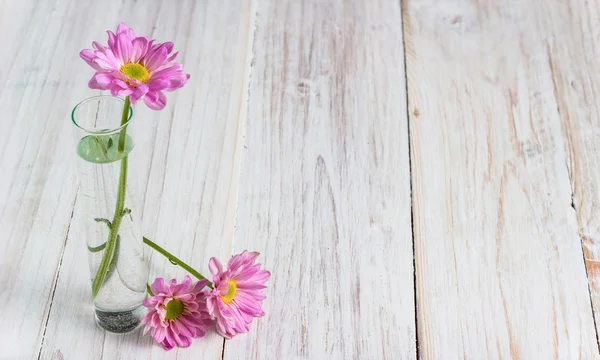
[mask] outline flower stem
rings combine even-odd
[[[195,277],[201,280],[209,280],[197,271],[164,249],[155,243],[145,237],[144,236],[143,242],[164,256],[173,263],[181,267],[187,271]],[[213,288],[212,283],[209,281],[207,286],[211,289]]]
[[[116,265],[112,263],[117,250],[118,242],[118,234],[123,216],[128,213],[124,208],[126,189],[128,161],[128,155],[121,159],[117,198],[113,220],[111,224],[107,242],[100,264],[92,282],[92,294],[95,299],[101,287],[104,283],[110,272],[110,268]],[[130,99],[126,96],[121,122],[121,126],[127,123],[128,117],[130,110]],[[119,136],[119,152],[124,150],[126,134],[126,127],[123,127]]]
[[[121,122],[121,126],[125,125],[127,123],[130,111],[130,98],[128,95],[125,99],[125,102],[123,110]],[[124,126],[120,131],[118,148],[119,152],[123,152],[125,148],[127,126]]]

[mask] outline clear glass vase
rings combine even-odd
[[[133,172],[129,168],[129,158],[135,154],[133,136],[135,131],[131,123],[133,113],[128,100],[110,96],[96,96],[82,101],[72,110],[72,119],[75,129],[79,187],[77,211],[84,212],[78,218],[84,219],[83,230],[88,253],[96,320],[102,328],[115,333],[124,333],[136,329],[144,312],[142,303],[145,297],[148,272],[143,253],[143,239],[138,223],[140,207],[134,192],[127,184],[127,174]]]

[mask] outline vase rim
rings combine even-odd
[[[96,95],[85,99],[75,105],[71,113],[71,119],[73,124],[78,128],[90,134],[98,135],[99,134],[104,134],[113,133],[119,131],[128,126],[132,118],[133,114],[133,106],[130,106],[129,111],[129,115],[127,121],[123,124],[118,127],[110,129],[100,130],[91,130],[86,128],[82,126],[76,121],[75,117],[75,113],[78,108],[82,105],[94,100],[99,100],[103,99],[108,100],[115,100],[125,104],[125,99],[116,96],[106,95]]]

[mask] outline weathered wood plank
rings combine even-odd
[[[175,7],[168,1],[155,0],[143,4],[126,2],[113,11],[104,11],[106,4],[91,1],[70,3],[68,12],[77,16],[73,30],[78,32],[77,40],[70,39],[65,54],[74,59],[70,71],[91,76],[91,70],[77,58],[79,48],[88,46],[93,39],[104,38],[104,30],[124,21],[140,34],[150,34],[160,41],[173,40],[180,55],[180,60],[192,76],[185,88],[169,95],[169,103],[163,112],[153,112],[141,104],[134,109],[138,130],[140,122],[147,123],[147,130],[137,132],[135,154],[131,155],[130,178],[144,199],[143,230],[147,236],[206,273],[209,256],[217,256],[225,259],[230,255],[238,172],[233,170],[240,153],[238,115],[242,106],[243,88],[246,84],[248,34],[253,25],[247,5],[237,2],[208,2],[182,1]],[[221,358],[223,341],[213,330],[203,339],[194,342],[190,349],[176,349],[167,353],[149,337],[143,337],[140,331],[123,336],[106,333],[94,325],[85,242],[79,237],[83,215],[76,205],[41,352],[41,359],[64,358],[146,359],[150,358],[173,359]],[[151,280],[158,276],[181,278],[186,273],[147,249],[150,256]],[[74,167],[73,144],[69,143],[65,148],[63,163]],[[60,103],[66,114],[77,101]],[[68,115],[61,115],[60,121],[68,130]],[[91,24],[88,20],[92,14],[103,14]],[[76,100],[81,94],[71,93]]]
[[[37,357],[49,309],[76,194],[76,189],[70,162],[64,160],[67,153],[73,150],[68,120],[68,105],[86,93],[87,77],[72,71],[71,67],[79,60],[75,49],[72,57],[65,58],[64,51],[71,50],[68,40],[77,41],[81,39],[72,22],[76,14],[69,12],[69,1],[55,0],[36,4],[32,2],[3,2],[0,13],[0,29],[6,40],[0,60],[0,129],[0,271],[3,275],[0,284],[3,290],[0,295],[4,310],[0,335],[0,357],[9,359]]]
[[[596,2],[572,0],[558,3],[542,12],[546,20],[547,32],[548,59],[553,78],[554,89],[564,133],[568,155],[568,163],[572,184],[572,205],[576,211],[580,237],[582,238],[593,307],[596,315],[596,330],[600,327],[598,315],[600,310],[600,216],[598,209],[600,198],[600,112],[597,105],[600,100],[600,65],[598,61],[598,34],[600,30],[600,5]]]
[[[260,261],[273,273],[264,304],[266,316],[253,323],[251,333],[226,342],[225,359],[292,359],[299,358],[366,359],[415,359],[415,338],[408,146],[401,19],[401,10],[398,1],[261,1],[258,6],[244,151],[242,164],[236,228],[233,253],[248,249],[261,251]]]
[[[555,99],[546,41],[544,8],[555,6],[558,2],[507,2],[454,0],[441,3],[436,1],[404,1],[411,146],[415,248],[417,275],[419,352],[423,358],[484,358],[488,359],[529,358],[599,358],[575,213],[571,206],[571,192],[560,120]]]

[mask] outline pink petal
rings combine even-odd
[[[152,292],[156,295],[161,294],[168,294],[169,292],[169,288],[167,284],[164,279],[165,278],[158,278],[152,283],[151,288]]]
[[[152,308],[153,307],[161,301],[161,298],[157,296],[153,296],[155,297],[149,297],[145,299],[144,298],[143,305],[146,307]]]
[[[168,340],[169,343],[174,345],[178,344],[178,340],[171,327],[167,327],[165,333],[166,331],[166,335],[165,340]]]
[[[179,322],[177,325],[179,334],[186,337],[192,337],[194,336],[194,332],[190,331],[190,330],[183,321],[179,321]]]
[[[266,288],[266,286],[261,283],[255,282],[239,282],[238,280],[237,284],[237,288],[239,289],[250,290],[261,290]]]
[[[232,256],[228,263],[228,269],[231,270],[236,269],[241,266],[244,265],[251,265],[259,254],[257,253],[249,253],[249,252],[245,250],[245,251],[240,254],[239,254]]]
[[[260,264],[254,264],[256,265],[252,265],[239,268],[239,270],[235,275],[231,275],[238,281],[243,281],[248,279],[252,277],[258,272],[260,271]]]
[[[198,303],[194,302],[189,302],[191,303],[187,303],[186,308],[188,311],[193,312],[197,311],[200,307],[200,305]]]
[[[238,330],[244,330],[248,331],[249,329],[247,324],[251,323],[253,319],[253,316],[249,313],[240,310],[240,308],[236,306],[229,306],[229,308],[233,313],[233,318],[235,322],[235,328]]]
[[[205,336],[206,334],[205,328],[196,328],[196,331],[194,335],[192,336],[195,338],[201,338]]]
[[[178,52],[175,52],[175,53],[168,57],[166,61],[167,63],[172,61],[175,60],[176,56],[177,58]]]
[[[99,65],[94,62],[95,58],[96,60],[95,50],[85,49],[80,52],[80,56],[87,64],[93,68],[98,71],[101,71],[102,69]]]
[[[141,319],[141,323],[144,324],[149,323],[154,313],[152,310],[144,314]]]
[[[166,46],[163,44],[157,48],[149,51],[147,55],[144,58],[143,62],[146,68],[151,72],[157,69],[165,63],[168,54]]]
[[[133,105],[137,100],[138,100],[148,93],[149,89],[148,85],[142,84],[138,85],[140,86],[134,87],[133,86],[133,90],[130,96]]]
[[[221,284],[218,289],[220,291],[220,295],[222,296],[226,296],[229,291],[229,284],[226,282],[225,282]]]
[[[112,97],[113,96],[129,96],[132,92],[131,90],[127,89],[122,89],[118,87],[113,87],[110,89]],[[132,100],[130,104],[135,105],[135,100]]]
[[[112,85],[110,89],[113,96],[121,95],[122,96],[130,96],[134,91],[134,89],[122,80],[113,78],[112,81]],[[132,99],[132,104],[134,103],[135,99]]]
[[[216,301],[217,301],[215,297],[210,297],[208,298],[207,299],[207,310],[209,314],[213,317],[214,317],[217,309],[216,308]]]
[[[183,66],[178,63],[174,63],[169,66],[158,71],[153,73],[150,78],[149,80],[151,80],[163,77],[169,78],[174,75],[176,75],[181,72],[183,71]]]
[[[235,299],[232,301],[239,307],[240,311],[247,313],[253,316],[260,316],[264,315],[261,305],[251,296],[249,296],[243,292],[239,291],[236,295]]]
[[[190,291],[191,292],[195,293],[199,293],[207,286],[208,282],[208,280],[200,280],[196,282],[194,286]]]
[[[120,22],[117,28],[117,34],[118,34],[125,31],[129,29],[129,28],[124,22]]]
[[[209,261],[209,269],[210,271],[213,276],[216,276],[222,272],[222,266],[219,260],[214,257],[212,257]]]
[[[253,275],[249,280],[249,281],[263,283],[270,279],[271,275],[269,271],[262,270]]]
[[[188,74],[179,73],[175,76],[171,76],[169,80],[170,80],[169,85],[165,90],[166,91],[173,91],[182,87],[186,84],[190,77],[190,75]]]
[[[173,42],[166,42],[160,45],[166,46],[164,47],[167,49],[167,53],[171,53],[173,49],[174,45]]]
[[[115,39],[116,35],[111,31],[109,30],[107,31],[108,37],[108,47],[111,49],[115,48],[114,47]]]
[[[174,296],[177,295],[182,295],[186,293],[190,286],[192,281],[190,277],[191,276],[186,275],[181,283],[173,286],[171,287],[171,291]]]
[[[160,315],[159,314],[155,312],[153,315],[150,323],[152,327],[157,328],[161,327],[163,324],[163,322]]]
[[[191,337],[184,336],[180,336],[180,345],[178,346],[185,348],[189,347],[191,344]]]
[[[109,71],[118,71],[123,63],[119,63],[119,60],[115,56],[112,51],[108,51],[104,52],[96,51],[95,56],[94,62],[103,69]]]
[[[169,351],[170,350],[174,348],[175,344],[169,342],[166,338],[161,344],[165,350]]]
[[[97,50],[101,50],[102,51],[106,49],[106,47],[105,47],[96,41],[93,41],[92,43],[93,47]]]
[[[156,110],[161,110],[165,107],[166,103],[166,96],[162,91],[158,91],[150,90],[144,97],[144,101],[147,106],[151,109]]]
[[[94,88],[101,89],[108,89],[110,88],[112,84],[113,78],[112,76],[106,73],[100,72],[96,72],[98,73],[94,74],[93,78],[98,87],[94,87]],[[92,87],[92,84],[90,84],[90,87]]]
[[[179,290],[176,294],[174,290],[174,298],[186,303],[191,302],[193,302],[195,299],[195,295],[187,292],[187,289],[183,289],[185,290]]]
[[[157,328],[155,333],[154,336],[155,340],[160,343],[164,340],[167,334],[167,328],[160,327],[158,328]]]
[[[145,335],[153,329],[151,326],[145,326],[143,333]]]
[[[216,330],[219,335],[227,339],[231,339],[233,334],[230,335],[227,330],[223,325],[222,323],[217,323]]]
[[[95,77],[93,77],[89,80],[88,85],[88,87],[92,89],[93,89],[106,90],[100,87],[100,86],[95,79]]]
[[[126,64],[132,62],[131,57],[133,48],[132,41],[123,33],[118,33],[116,37],[115,48],[116,51],[114,51],[116,58],[121,61],[122,64]]]
[[[170,328],[172,332],[174,335],[178,335],[180,333],[179,328],[177,321],[172,321],[170,324]]]
[[[147,46],[148,42],[147,38],[143,37],[137,37],[132,41],[132,45],[131,62],[139,62],[139,61],[146,53]]]
[[[135,36],[134,31],[122,22],[118,25],[117,30],[117,35],[120,34],[124,34],[128,37],[131,42]]]

